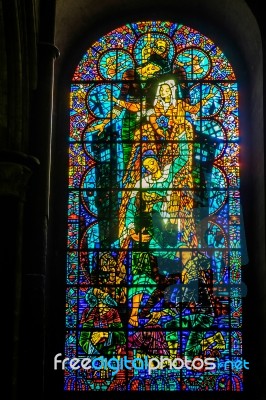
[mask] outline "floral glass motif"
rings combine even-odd
[[[91,45],[74,72],[70,94],[69,177],[66,325],[65,357],[82,359],[89,358],[90,368],[73,369],[65,363],[65,390],[88,391],[243,391],[241,291],[241,216],[240,211],[238,89],[234,71],[224,54],[210,39],[190,27],[166,21],[147,21],[128,24],[110,32]],[[214,358],[215,368],[206,369],[205,358]],[[183,366],[182,360],[194,361]],[[159,364],[161,357],[165,358],[163,365]]]

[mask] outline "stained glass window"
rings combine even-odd
[[[234,72],[226,56],[214,42],[196,30],[182,24],[162,21],[148,21],[128,24],[110,32],[91,45],[74,72],[70,92],[69,177],[66,325],[65,356],[65,390],[70,391],[243,391],[243,373],[247,365],[242,353],[241,312],[241,244],[242,231],[240,201],[238,87]]]

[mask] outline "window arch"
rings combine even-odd
[[[233,69],[225,55],[210,39],[191,27],[169,21],[144,21],[121,26],[93,43],[76,68],[71,85],[69,160],[69,227],[68,231],[66,357],[89,358],[94,368],[86,370],[74,369],[67,365],[65,371],[67,390],[82,386],[82,390],[125,390],[146,379],[140,390],[150,390],[155,385],[171,390],[170,380],[182,391],[233,391],[242,389],[243,367],[241,332],[241,258],[242,252],[239,165],[238,85]],[[161,356],[168,358],[167,368],[155,369]],[[216,369],[208,369],[206,357],[215,358]],[[125,356],[135,368],[120,367]],[[110,357],[116,357],[107,369],[104,364],[110,362]],[[183,365],[186,359],[192,360],[189,364]],[[133,358],[140,358],[137,365]],[[155,365],[149,364],[152,357]]]

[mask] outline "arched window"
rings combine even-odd
[[[65,363],[65,390],[122,391],[140,390],[217,391],[243,391],[243,375],[248,363],[243,359],[241,321],[242,298],[241,269],[243,262],[243,233],[240,200],[239,142],[238,83],[230,62],[224,53],[212,40],[190,26],[168,21],[142,21],[118,27],[92,44],[76,68],[71,84],[69,150],[69,184],[68,213],[66,342],[65,354],[70,360]]]

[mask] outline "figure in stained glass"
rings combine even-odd
[[[230,286],[241,284],[241,248],[238,89],[234,72],[227,58],[211,39],[190,27],[167,21],[142,21],[122,26],[105,35],[91,45],[74,72],[71,90],[69,171],[69,212],[66,327],[66,354],[76,357],[115,357],[120,360],[125,355],[131,363],[137,357],[159,360],[162,355],[170,360],[164,368],[150,370],[146,367],[128,369],[122,366],[116,374],[109,368],[76,371],[65,370],[66,387],[84,387],[90,391],[137,390],[196,390],[223,391],[222,382],[242,382],[234,387],[242,388],[243,370],[236,370],[233,365],[230,371],[213,370],[169,369],[169,363],[176,359],[212,357],[216,360],[232,361],[235,356],[242,357],[241,331],[241,300],[238,290]],[[197,385],[191,383],[196,373]]]

